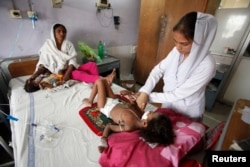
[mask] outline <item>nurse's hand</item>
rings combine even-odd
[[[137,95],[136,101],[139,108],[140,108],[143,112],[145,108],[148,101],[148,94],[144,93],[145,92],[140,92],[138,97]]]

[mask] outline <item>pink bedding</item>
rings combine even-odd
[[[194,122],[187,118],[170,110],[166,109],[158,109],[157,112],[162,112],[167,114],[170,118],[173,124],[175,130],[176,136],[175,142],[169,146],[159,146],[161,145],[152,146],[140,139],[138,131],[130,132],[115,133],[110,136],[108,141],[109,147],[100,155],[99,162],[102,167],[152,167],[178,167],[180,161],[202,138],[205,132],[205,128],[203,124],[196,122]]]

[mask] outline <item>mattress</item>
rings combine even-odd
[[[54,166],[67,167],[71,166],[74,167],[95,167],[100,166],[98,162],[100,155],[97,148],[99,141],[99,136],[92,132],[91,130],[78,114],[80,110],[85,107],[81,100],[89,96],[91,89],[91,85],[84,83],[76,83],[72,86],[67,88],[60,88],[49,90],[42,90],[32,93],[26,93],[23,88],[24,83],[28,76],[23,76],[11,79],[9,83],[10,91],[10,114],[18,119],[18,121],[11,121],[12,139],[12,146],[14,151],[15,163],[16,167],[56,167]],[[112,88],[115,93],[119,93],[123,88],[113,83]],[[154,108],[151,104],[150,109]]]
[[[154,164],[157,166],[170,166],[179,167],[179,162],[202,138],[206,128],[200,123],[194,122],[183,116],[181,116],[176,113],[167,112],[166,114],[171,118],[176,134],[175,142],[169,146],[163,146],[157,145],[153,147],[139,138],[138,131],[130,133],[128,132],[114,133],[109,138],[109,146],[101,155],[98,151],[97,147],[101,138],[88,127],[78,112],[87,107],[82,103],[82,99],[89,97],[93,85],[82,82],[77,82],[69,87],[65,86],[59,86],[54,89],[42,90],[32,93],[26,93],[23,87],[26,80],[29,76],[19,76],[21,77],[12,78],[9,83],[10,91],[10,115],[18,119],[17,121],[10,121],[12,134],[12,145],[14,153],[15,165],[17,167],[90,167],[107,166],[151,166]],[[118,94],[123,88],[113,83],[111,87],[114,93]],[[157,109],[154,105],[148,104],[145,110],[157,110],[158,112],[167,110],[169,109]]]

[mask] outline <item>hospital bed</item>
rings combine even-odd
[[[152,145],[143,141],[138,135],[138,131],[130,133],[124,132],[111,135],[109,139],[110,143],[110,147],[101,154],[98,151],[97,147],[99,143],[100,137],[81,116],[80,112],[85,111],[86,106],[82,103],[82,99],[88,97],[91,91],[91,85],[83,82],[77,82],[69,87],[47,90],[42,90],[32,93],[26,93],[23,87],[26,80],[34,71],[37,57],[30,56],[20,60],[20,58],[7,60],[1,63],[1,67],[3,71],[9,87],[8,93],[10,108],[10,115],[18,119],[17,121],[11,120],[12,144],[15,162],[15,166],[20,167],[56,167],[54,166],[67,167],[71,166],[75,167],[122,166],[149,166],[153,164],[157,166],[178,166],[181,159],[201,140],[205,130],[204,126],[198,122],[193,122],[186,118],[177,114],[167,111],[173,121],[176,133],[176,138],[175,143],[170,146],[166,146]],[[114,83],[113,82],[112,88],[115,93],[119,95],[120,90],[125,89]],[[157,108],[152,105],[148,104],[146,110],[156,110]]]

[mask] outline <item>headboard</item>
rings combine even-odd
[[[8,69],[12,78],[13,78],[26,75],[30,75],[34,73],[38,59],[30,59],[32,60],[27,60],[14,62],[10,64],[9,63]]]
[[[35,68],[39,58],[38,55],[31,55],[29,56],[16,57],[4,59],[0,61],[0,92],[1,94],[0,99],[1,103],[8,103],[8,85],[11,78],[28,75],[34,74]]]
[[[21,76],[30,75],[34,73],[39,57],[38,55],[28,55],[30,56],[25,56],[9,58],[5,59],[0,62],[1,69],[2,69],[7,79],[13,78]]]

